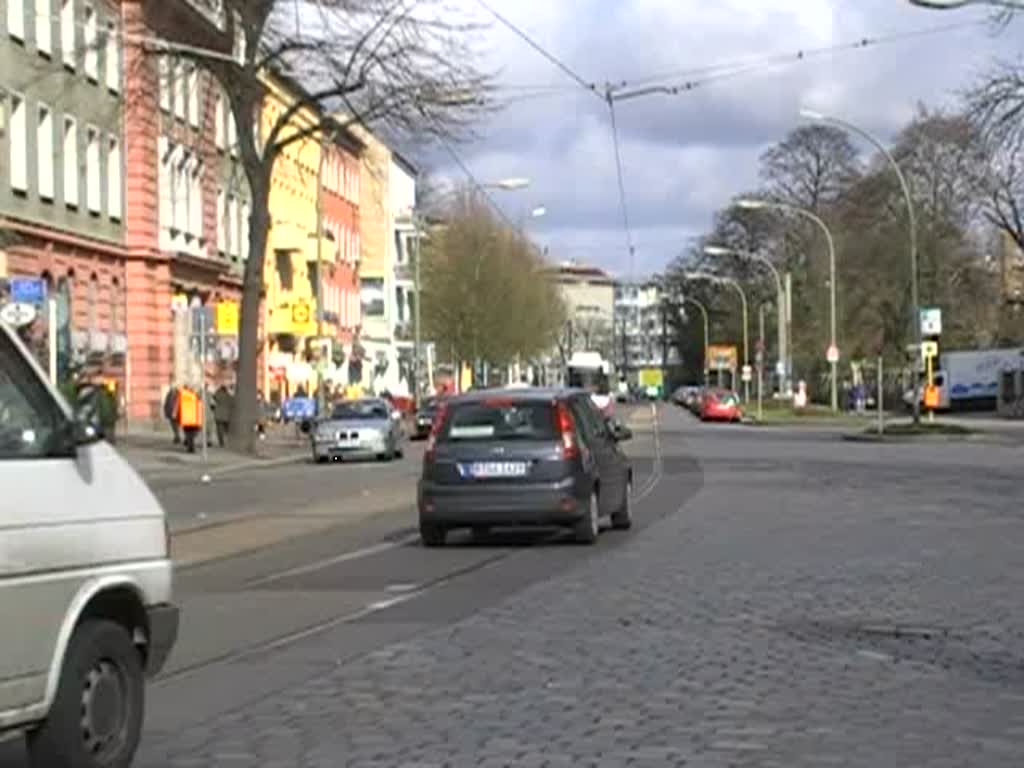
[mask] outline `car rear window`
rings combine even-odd
[[[439,435],[439,440],[445,442],[505,440],[557,440],[552,404],[547,402],[530,402],[505,400],[504,399],[460,404],[453,406]]]
[[[388,409],[382,403],[354,402],[349,402],[336,405],[331,413],[331,420],[388,419]]]

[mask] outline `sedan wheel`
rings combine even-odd
[[[597,541],[600,530],[600,518],[598,496],[597,492],[592,492],[587,507],[586,513],[583,519],[574,526],[574,536],[577,542],[584,544],[592,545]]]
[[[625,497],[621,506],[611,517],[612,527],[617,530],[627,530],[631,528],[633,524],[632,505],[632,481],[630,480],[627,485],[625,491]]]

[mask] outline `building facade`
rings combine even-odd
[[[388,392],[399,397],[409,397],[412,391],[414,346],[413,327],[416,300],[411,258],[416,235],[414,221],[417,171],[414,166],[377,138],[364,131],[356,131],[356,135],[364,145],[360,204],[361,246],[360,280],[361,310],[360,346],[365,353],[362,383],[364,388],[377,393]]]
[[[89,369],[124,390],[127,369],[125,159],[124,155],[125,87],[123,52],[120,44],[121,10],[116,3],[55,0],[38,9],[34,0],[9,0],[0,19],[0,254],[0,281],[20,277],[41,280],[47,295],[56,299],[60,372],[64,374],[73,365]],[[40,357],[48,358],[46,321],[49,313],[37,306],[39,318],[24,330]]]
[[[641,282],[619,282],[614,287],[614,359],[618,370],[625,375],[627,381],[636,384],[639,369],[660,368],[679,364],[681,360],[664,307],[662,292],[656,281]]]

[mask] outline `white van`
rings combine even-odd
[[[0,742],[24,733],[32,768],[126,768],[131,762],[142,731],[145,676],[155,674],[163,665],[178,634],[178,611],[172,604],[172,567],[164,510],[141,479],[102,437],[86,397],[72,410],[57,393],[14,332],[0,323],[0,694]]]

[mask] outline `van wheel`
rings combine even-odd
[[[144,715],[144,676],[140,655],[127,631],[117,623],[106,620],[86,620],[74,631],[67,649],[55,698],[47,717],[41,727],[30,733],[27,740],[29,763],[33,768],[129,768],[140,739]]]
[[[598,494],[593,491],[590,496],[584,518],[575,525],[573,531],[575,540],[580,543],[589,545],[595,543],[599,537],[600,525],[600,516]]]

